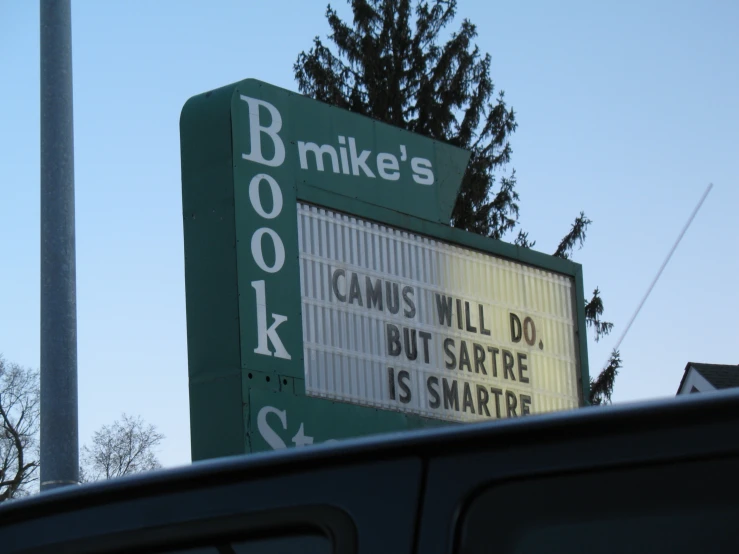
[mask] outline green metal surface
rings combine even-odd
[[[246,448],[250,453],[290,447],[300,447],[348,438],[451,425],[452,422],[428,419],[412,415],[337,402],[323,399],[252,389],[249,394],[249,405],[244,409],[245,425],[247,432]]]
[[[576,264],[576,269],[574,277],[575,287],[576,322],[577,320],[576,334],[578,343],[579,357],[579,365],[582,394],[582,405],[589,405],[590,389],[590,385],[589,368],[587,346],[587,330],[584,307],[585,303],[584,282],[583,277],[582,266]]]
[[[225,456],[242,451],[244,436],[240,379],[240,354],[234,212],[230,105],[233,87],[225,87],[193,98],[184,105],[180,121],[183,224],[184,240],[191,440],[193,460]]]
[[[238,369],[227,373],[213,374],[207,378],[190,379],[190,420],[192,457],[193,461],[239,454],[243,454],[243,439],[245,431],[242,415],[242,396],[240,371]]]
[[[282,113],[290,111],[289,97],[285,94],[277,94],[271,91],[273,87],[246,80],[235,87],[231,101],[234,178],[233,183],[235,213],[241,347],[241,365],[243,369],[299,378],[303,376],[298,237],[297,232],[297,202],[294,183],[295,167],[291,160],[288,135],[284,140],[286,153],[284,162],[276,167],[247,160],[243,157],[256,149],[250,138],[250,106],[243,98],[260,99],[266,94],[271,105]],[[265,133],[260,133],[260,150],[265,159],[272,160],[275,155],[275,140]],[[273,123],[270,112],[260,105],[260,120],[267,126]],[[260,316],[265,329],[274,326],[274,333],[269,337],[258,329]]]
[[[327,105],[255,80],[247,80],[191,98],[184,106],[180,122],[192,456],[196,460],[266,449],[267,443],[255,432],[259,409],[267,405],[289,412],[289,430],[294,419],[309,424],[317,442],[367,434],[446,424],[416,416],[305,397],[296,203],[303,201],[570,276],[575,284],[579,370],[585,404],[589,388],[581,265],[447,226],[470,153]],[[293,444],[287,428],[280,436],[287,446]],[[429,166],[433,171],[433,184],[422,184],[429,179]],[[269,421],[282,424],[273,413]]]
[[[448,223],[470,155],[467,151],[329,105],[253,79],[247,79],[235,85],[234,106],[234,138],[239,141],[240,153],[252,153],[248,110],[254,108],[254,100],[266,102],[275,107],[281,118],[281,127],[275,133],[281,140],[284,147],[284,158],[279,165],[271,166],[293,177],[289,184],[301,183],[353,198],[367,204],[380,206],[431,221]],[[275,141],[269,132],[260,132],[262,158],[272,160],[275,154]],[[263,127],[271,126],[273,113],[261,104],[258,117],[253,118]],[[319,147],[322,151],[320,157],[315,153]],[[429,172],[433,175],[431,184]]]

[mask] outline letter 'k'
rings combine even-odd
[[[285,315],[271,314],[274,321],[268,329],[267,324],[267,310],[265,296],[265,284],[264,280],[250,282],[256,293],[257,321],[258,347],[254,349],[254,353],[290,360],[291,357],[285,348],[277,332],[277,328],[288,319]],[[274,353],[267,347],[270,342],[274,349]]]

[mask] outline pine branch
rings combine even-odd
[[[616,376],[618,375],[618,369],[622,367],[622,363],[619,352],[614,350],[611,355],[608,365],[601,372],[595,380],[591,379],[590,386],[590,405],[597,405],[610,404]]]
[[[579,244],[580,248],[583,246],[588,226],[593,222],[586,217],[582,211],[573,224],[570,230],[560,242],[553,256],[569,259],[575,246]]]
[[[602,321],[601,318],[604,308],[598,287],[596,288],[590,301],[585,303],[585,310],[586,326],[595,328],[595,341],[597,342],[604,336],[608,335],[611,331],[613,327],[613,323]]]
[[[525,248],[533,248],[537,241],[528,241],[528,232],[524,232],[523,230],[519,230],[519,232],[515,240],[514,239],[514,244],[520,247]]]

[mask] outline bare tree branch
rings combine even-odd
[[[0,470],[0,502],[30,493],[26,486],[36,479],[38,464],[39,398],[39,381],[37,372],[6,361],[0,355],[0,459],[2,463]]]
[[[155,450],[165,437],[157,431],[155,425],[147,424],[139,417],[130,416],[123,414],[120,420],[109,426],[104,426],[93,434],[92,445],[82,447],[81,482],[115,478],[134,473],[155,469],[161,466],[155,454]]]

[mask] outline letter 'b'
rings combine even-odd
[[[274,167],[278,167],[284,162],[285,156],[285,149],[282,141],[278,134],[282,126],[282,120],[279,111],[271,104],[262,100],[240,95],[240,98],[248,104],[251,151],[249,154],[243,153],[241,158],[264,165]],[[274,146],[274,157],[269,160],[264,158],[262,152],[261,135],[266,134],[272,141]],[[265,108],[269,113],[271,117],[271,122],[268,127],[262,125],[260,119],[260,107]]]

